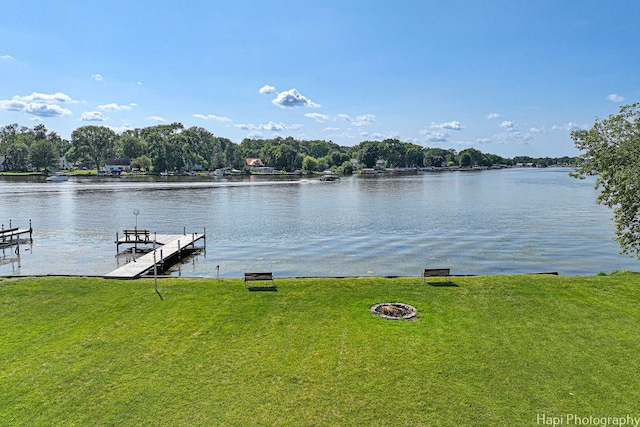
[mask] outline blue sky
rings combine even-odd
[[[463,149],[470,147],[508,157],[520,155],[543,156],[578,155],[569,136],[569,130],[592,127],[595,118],[617,113],[621,105],[640,101],[640,2],[633,0],[441,1],[303,1],[147,1],[31,1],[27,0],[6,4],[0,17],[0,127],[14,122],[31,127],[40,123],[67,139],[77,127],[88,125],[108,126],[117,131],[181,121],[186,127],[200,126],[238,143],[245,137],[270,138],[280,135],[304,139],[325,139],[350,147],[364,140],[394,138],[428,147]]]

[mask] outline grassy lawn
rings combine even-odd
[[[154,291],[153,280],[119,281],[90,278],[42,278],[0,279],[0,426],[55,425],[74,426],[103,425],[338,426],[383,425],[406,426],[515,426],[542,425],[540,416],[640,416],[640,275],[628,273],[606,276],[582,277],[533,276],[493,276],[453,278],[454,286],[431,286],[416,278],[276,279],[278,292],[248,292],[240,279],[162,279],[158,285],[164,301]],[[417,321],[387,321],[369,313],[370,305],[387,301],[409,303],[418,309]]]

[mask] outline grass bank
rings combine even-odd
[[[154,292],[153,280],[118,281],[89,278],[42,278],[0,279],[0,425],[168,425],[236,426],[257,425],[304,425],[491,426],[540,425],[540,416],[640,416],[637,403],[640,399],[640,275],[628,274],[590,277],[524,276],[496,276],[453,278],[453,287],[424,285],[419,278],[276,279],[278,292],[248,292],[239,279],[214,280],[171,278],[158,282],[164,301]],[[384,301],[403,302],[418,308],[417,321],[388,321],[372,315],[368,306]]]

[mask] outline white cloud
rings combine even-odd
[[[576,130],[584,128],[588,128],[588,125],[585,125],[581,126],[578,124],[573,122],[569,122],[561,125],[556,125],[552,126],[552,130],[557,131],[569,131]]]
[[[247,135],[247,138],[252,139],[260,139],[264,137],[264,135],[260,132],[252,132]]]
[[[85,121],[104,121],[108,119],[101,113],[102,112],[97,111],[88,111],[82,113],[80,120]]]
[[[119,134],[125,132],[123,131],[132,130],[133,128],[130,123],[125,123],[121,126],[116,127],[114,126],[106,126],[115,132]]]
[[[266,124],[261,124],[257,125],[251,124],[235,124],[234,127],[244,130],[258,130],[275,132],[279,132],[285,130],[295,130],[299,129],[303,126],[299,124],[287,125],[281,122],[277,123],[273,121],[270,121]]]
[[[105,111],[116,112],[130,110],[132,109],[132,106],[130,105],[119,105],[115,103],[109,103],[111,104],[99,105],[98,104],[97,109]],[[132,104],[132,105],[136,105],[137,104]]]
[[[143,85],[143,83],[139,81],[135,83],[138,85]]]
[[[446,133],[434,132],[426,130],[421,130],[420,133],[422,135],[426,138],[423,139],[427,142],[446,142],[448,137],[450,135]]]
[[[355,119],[346,114],[338,114],[337,117],[359,127],[371,124],[371,123],[376,121],[376,116],[372,114],[366,114],[358,116]]]
[[[29,114],[42,117],[59,117],[71,115],[73,113],[68,109],[64,108],[56,104],[51,104],[31,103],[26,106],[24,111]]]
[[[286,126],[282,123],[276,123],[272,121],[271,121],[267,124],[262,124],[257,127],[261,130],[274,131],[281,131],[286,129]]]
[[[268,122],[270,123],[265,124],[261,124],[257,126],[257,129],[275,132],[277,132],[289,129],[292,130],[296,130],[301,128],[301,125],[296,124],[292,125],[286,125],[283,123],[276,123],[272,121]]]
[[[376,121],[376,116],[372,114],[364,114],[366,115],[362,115],[355,117],[357,118],[351,122],[355,126],[363,126],[371,124],[371,123]]]
[[[67,116],[73,114],[70,110],[59,105],[67,102],[71,103],[76,102],[70,97],[63,93],[46,94],[34,92],[30,95],[24,96],[15,96],[10,100],[0,100],[0,109],[8,111],[16,111],[30,114],[41,117],[56,117]]]
[[[227,117],[223,117],[210,114],[208,115],[197,114],[193,114],[193,117],[200,118],[206,120],[216,121],[221,122],[229,122],[233,121],[231,119]]]
[[[103,76],[100,74],[92,74],[91,77],[92,78],[96,81],[101,81],[103,80]]]
[[[58,92],[53,94],[47,94],[34,92],[30,95],[24,96],[15,96],[11,99],[21,101],[27,103],[33,102],[48,103],[63,103],[68,102],[70,103],[77,102],[67,95],[63,93]]]
[[[314,119],[318,122],[322,123],[329,120],[331,118],[327,115],[318,113],[308,113],[304,115],[306,117]]]
[[[516,129],[512,128],[508,128],[506,132],[504,132],[497,134],[492,137],[493,141],[500,144],[509,144],[513,143],[520,144],[528,144],[534,137],[529,133],[522,133]]]
[[[323,130],[325,131],[339,131],[340,129],[341,128],[333,127],[328,127]]]
[[[436,123],[432,122],[430,126],[432,128],[444,129],[453,130],[459,130],[463,129],[463,127],[460,122],[456,121],[452,121],[450,122]]]
[[[274,100],[272,100],[272,103],[282,108],[309,107],[320,107],[320,105],[313,102],[309,99],[302,95],[297,89],[294,88],[287,91],[280,92]]]
[[[509,121],[505,120],[499,124],[499,126],[505,129],[512,129],[515,127],[515,123],[513,121]]]
[[[150,116],[145,118],[148,120],[150,120],[158,122],[165,122],[165,119],[163,117],[157,116]]]
[[[259,93],[262,94],[270,94],[275,93],[276,89],[275,87],[268,85],[266,85],[259,89]]]
[[[10,55],[1,55],[0,58],[2,60],[13,60],[14,58]]]
[[[617,103],[622,102],[626,99],[625,98],[617,94],[611,94],[607,96],[607,99],[612,102],[616,102]]]
[[[492,139],[488,138],[480,138],[475,141],[480,144],[484,144],[491,143],[492,141]]]
[[[496,113],[491,113],[486,116],[487,121],[488,120],[495,119],[500,117],[500,114]]]

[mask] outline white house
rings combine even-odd
[[[131,169],[131,160],[127,158],[117,159],[110,158],[106,160],[105,172],[110,173],[117,172],[115,173],[124,172],[129,172]]]

